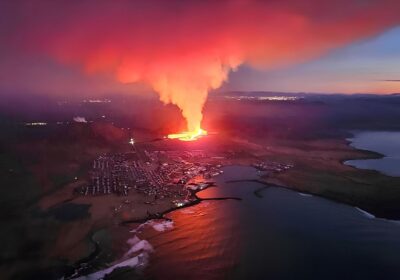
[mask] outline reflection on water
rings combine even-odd
[[[218,177],[218,187],[205,190],[201,193],[201,197],[216,197],[233,196],[242,197],[242,201],[227,200],[223,201],[207,201],[193,207],[173,212],[170,216],[174,221],[175,226],[172,230],[161,233],[154,232],[147,238],[155,250],[145,276],[152,279],[390,279],[397,279],[400,274],[400,225],[379,219],[370,219],[354,208],[313,196],[302,196],[298,193],[289,190],[272,187],[265,189],[262,197],[255,196],[253,191],[265,186],[254,182],[225,183],[236,178],[239,171],[243,179],[255,175],[255,169],[247,167],[232,166],[224,168],[224,174]]]
[[[151,257],[151,264],[149,268],[148,274],[154,276],[158,279],[226,279],[238,262],[237,258],[240,254],[240,225],[235,219],[231,219],[230,215],[236,216],[240,214],[232,205],[238,201],[223,201],[213,202],[205,202],[190,208],[174,212],[170,216],[174,221],[175,226],[173,230],[166,232],[147,238],[156,250]],[[228,217],[220,213],[229,213]]]
[[[400,176],[400,132],[389,132],[367,131],[362,132],[355,132],[354,138],[350,138],[352,146],[358,149],[362,149],[377,152],[382,154],[385,156],[380,159],[354,160],[346,161],[346,164],[362,169],[367,169],[376,170],[391,176]]]

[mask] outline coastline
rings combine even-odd
[[[348,147],[355,150],[362,152],[363,155],[361,155],[358,157],[354,157],[342,158],[340,161],[341,164],[357,169],[359,169],[351,165],[346,164],[345,162],[351,160],[358,160],[377,159],[381,159],[385,157],[385,155],[378,152],[368,150],[364,149],[360,149],[352,145],[353,141],[351,139],[355,138],[355,133],[354,131],[350,131],[350,132],[352,136],[351,137],[347,137],[344,139]],[[378,172],[380,171],[372,170],[370,171],[374,171]]]
[[[72,265],[67,267],[71,272],[64,275],[65,279],[100,279],[94,277],[105,276],[112,273],[115,269],[123,267],[129,267],[133,269],[137,269],[146,266],[148,256],[147,254],[153,250],[150,244],[145,240],[140,240],[136,235],[132,238],[128,239],[127,243],[135,238],[137,239],[135,243],[131,244],[132,248],[127,252],[126,252],[122,258],[113,262],[113,265],[105,269],[87,274],[88,273],[80,273],[80,270],[85,269],[89,266],[90,268],[90,262],[95,260],[101,253],[101,247],[93,238],[94,231],[90,235],[90,241],[94,244],[95,248],[89,255],[79,260]],[[136,228],[130,232],[135,233],[143,227],[147,225],[151,225],[155,230],[160,231],[164,230],[163,222],[159,223],[155,222],[157,220],[164,220],[164,222],[173,223],[173,220],[165,216],[167,214],[177,210],[180,210],[191,207],[204,201],[235,200],[241,201],[243,199],[236,197],[226,197],[204,198],[197,197],[198,192],[206,190],[207,188],[216,187],[215,182],[209,182],[206,187],[199,189],[189,189],[191,196],[191,201],[181,206],[175,206],[159,213],[149,214],[147,217],[138,219],[126,220],[119,223],[119,226],[127,226],[133,224],[139,224]],[[143,253],[143,248],[147,248],[148,253]],[[137,244],[142,244],[147,245],[142,248]],[[127,255],[134,255],[129,258],[126,258]],[[154,225],[150,223],[154,221]]]
[[[345,164],[345,160],[358,159],[377,159],[385,157],[382,154],[366,150],[360,150],[350,145],[349,135],[325,141],[322,140],[314,145],[310,145],[307,152],[302,151],[297,154],[285,155],[277,154],[274,156],[283,161],[291,159],[295,166],[283,174],[272,174],[259,179],[267,183],[274,183],[283,187],[309,194],[315,195],[360,208],[365,210],[380,218],[384,218],[392,220],[396,220],[400,219],[400,205],[392,198],[400,194],[400,190],[398,187],[400,183],[400,177],[395,177],[389,176],[374,170],[360,169]]]
[[[348,141],[348,146],[359,151],[361,151],[366,154],[371,155],[371,157],[351,158],[343,160],[342,163],[346,165],[357,169],[375,171],[380,173],[386,176],[393,177],[399,177],[400,173],[393,172],[384,168],[381,169],[379,165],[377,166],[362,166],[363,161],[372,160],[372,162],[376,162],[376,160],[382,160],[381,162],[391,159],[396,158],[396,154],[394,156],[389,153],[385,153],[381,151],[375,151],[371,149],[367,149],[359,147],[355,144],[356,133],[362,134],[384,133],[400,133],[396,130],[390,131],[371,131],[369,130],[365,131],[359,130],[357,131],[351,131],[352,137],[350,138],[346,138],[347,143]]]
[[[316,193],[310,192],[306,190],[300,190],[295,187],[287,186],[283,185],[271,184],[265,181],[259,180],[251,180],[251,181],[260,183],[266,185],[266,188],[271,187],[277,187],[287,189],[298,193],[303,196],[317,196],[321,198],[327,199],[338,203],[354,207],[364,213],[368,213],[368,215],[372,216],[377,219],[381,219],[393,222],[400,222],[400,216],[397,215],[397,213],[382,215],[379,209],[374,208],[366,207],[353,201],[344,201],[343,199],[330,196],[323,195]],[[264,189],[263,187],[261,191]]]
[[[284,183],[274,176],[270,176],[266,177],[258,177],[258,179],[245,179],[228,181],[225,183],[244,182],[255,182],[264,185],[253,192],[256,197],[260,198],[264,197],[262,193],[265,189],[272,187],[284,188],[296,192],[300,195],[305,196],[316,196],[343,204],[355,207],[361,213],[370,218],[381,219],[396,223],[400,221],[390,218],[394,215],[397,219],[397,212],[382,214],[379,209],[379,205],[373,206],[373,203],[367,206],[356,199],[349,199],[345,196],[338,196],[333,193],[317,193],[301,188],[295,187],[295,185]],[[234,197],[201,198],[197,196],[197,193],[211,187],[216,187],[215,183],[212,183],[201,189],[190,190],[191,195],[189,201],[180,207],[175,205],[163,211],[153,213],[149,213],[146,217],[135,219],[130,219],[124,220],[119,223],[120,226],[128,226],[132,224],[138,224],[138,228],[152,221],[159,220],[164,220],[164,222],[174,222],[169,218],[165,216],[169,213],[199,204],[203,201],[212,200],[241,200],[240,198]],[[350,145],[351,141],[347,138],[345,138],[346,146],[353,151],[358,151],[353,155],[358,155],[357,159],[377,159],[385,157],[382,154],[366,150],[360,150]],[[340,175],[353,184],[362,185],[373,185],[373,183],[368,183],[359,181],[351,176]],[[343,157],[338,160],[340,164],[359,172],[360,170],[354,167],[346,165],[344,162],[347,160],[356,159],[353,157]],[[121,267],[117,264],[121,264],[129,259],[121,259],[113,263],[114,265],[106,269]],[[250,166],[246,164],[229,164],[225,166],[234,165]],[[140,262],[135,262],[137,266],[132,266],[132,262],[130,267],[142,266]],[[371,172],[381,174],[377,171],[373,171]],[[131,257],[136,258],[141,254]],[[107,273],[111,273],[112,271],[107,270]],[[273,179],[276,183],[272,183]],[[144,260],[147,258],[142,256]]]
[[[261,198],[263,197],[261,193],[265,190],[272,187],[278,188],[282,188],[296,193],[304,197],[311,197],[316,196],[320,198],[326,199],[337,203],[354,207],[357,210],[362,213],[365,217],[373,219],[377,219],[400,224],[400,219],[390,219],[382,217],[377,216],[372,213],[365,210],[356,205],[351,204],[347,203],[327,197],[309,192],[303,191],[299,191],[292,187],[270,183],[266,182],[262,180],[252,179],[245,179],[241,180],[235,180],[227,181],[227,183],[231,183],[250,182],[259,183],[265,186],[258,188],[253,192],[255,196]]]

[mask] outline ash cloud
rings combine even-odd
[[[220,87],[228,78],[229,73],[244,63],[253,67],[272,68],[305,61],[322,55],[333,49],[376,34],[400,23],[400,2],[393,0],[366,1],[354,0],[304,0],[260,1],[256,0],[186,1],[179,0],[163,1],[159,0],[137,1],[44,1],[9,1],[2,4],[2,19],[0,31],[7,38],[1,49],[17,49],[24,53],[38,53],[56,60],[63,64],[79,66],[88,74],[101,73],[111,74],[121,83],[143,82],[151,86],[159,95],[160,101],[177,105],[187,121],[188,131],[199,130],[202,119],[202,110],[209,91]]]

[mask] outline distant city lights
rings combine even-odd
[[[266,101],[264,100],[271,101],[293,101],[301,99],[301,97],[291,96],[224,96],[224,98],[229,99],[238,100],[238,101],[243,100],[247,100]]]
[[[25,123],[25,126],[46,126],[47,124],[47,122],[29,122]]]
[[[107,99],[91,99],[87,100],[83,100],[83,103],[111,103],[111,100]]]

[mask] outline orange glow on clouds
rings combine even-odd
[[[304,61],[317,57],[332,49],[378,33],[399,23],[400,2],[396,0],[363,1],[355,0],[283,0],[279,1],[237,0],[204,1],[196,0],[180,1],[176,0],[116,1],[55,1],[45,0],[32,3],[28,1],[12,1],[7,6],[12,17],[24,19],[16,22],[12,30],[12,42],[20,49],[42,53],[54,57],[63,63],[79,65],[88,73],[106,72],[112,74],[122,83],[144,82],[151,86],[165,104],[172,103],[179,107],[187,122],[187,129],[192,136],[201,131],[202,111],[209,91],[218,88],[227,80],[229,73],[243,63],[256,67],[271,68]]]

